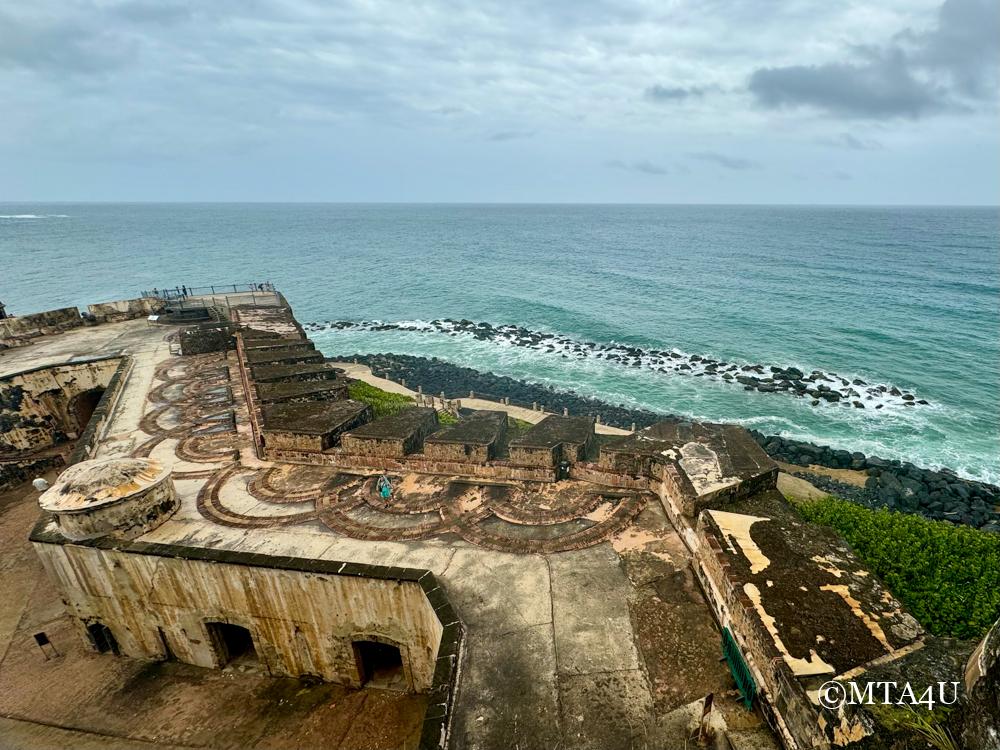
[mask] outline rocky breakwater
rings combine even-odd
[[[590,359],[603,361],[622,367],[646,369],[653,372],[705,378],[765,394],[783,394],[806,399],[814,406],[838,406],[846,408],[874,409],[928,406],[928,401],[894,385],[885,383],[870,383],[858,377],[845,377],[832,372],[812,370],[808,373],[794,366],[730,362],[672,349],[643,348],[624,344],[584,341],[553,333],[533,330],[514,325],[497,325],[467,320],[436,319],[431,321],[328,321],[306,324],[305,331],[363,330],[368,331],[403,331],[465,337],[539,351],[568,359]]]
[[[815,465],[837,469],[851,469],[868,474],[863,493],[836,482],[814,481],[814,475],[810,475],[809,480],[832,491],[872,505],[918,514],[929,518],[965,524],[1000,533],[1000,488],[987,484],[962,478],[950,469],[925,469],[903,461],[885,459],[776,436],[770,436],[751,430],[751,434],[770,456],[780,461],[805,467]]]

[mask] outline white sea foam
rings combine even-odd
[[[928,402],[889,383],[873,383],[854,376],[845,377],[835,373],[799,368],[798,378],[784,374],[793,366],[777,367],[731,360],[721,361],[685,352],[675,347],[668,349],[646,349],[618,342],[600,343],[574,339],[562,334],[531,330],[511,324],[497,325],[436,318],[435,320],[373,321],[340,321],[333,323],[315,323],[305,326],[310,331],[394,331],[442,335],[480,341],[500,350],[514,349],[535,351],[579,362],[599,362],[629,371],[642,370],[664,376],[686,376],[757,391],[761,395],[802,396],[818,408],[854,409],[863,414],[885,410],[916,411],[929,406]],[[791,383],[798,380],[800,384],[798,392]]]
[[[59,214],[48,214],[44,215],[32,214],[14,214],[12,215],[0,215],[0,219],[34,219],[57,218],[69,218],[69,215]]]

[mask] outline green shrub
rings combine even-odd
[[[456,424],[459,420],[458,418],[449,412],[445,411],[438,411],[437,415],[438,417],[438,422],[443,425],[449,425]]]
[[[371,405],[375,417],[379,418],[392,415],[415,404],[413,399],[407,396],[388,392],[362,381],[353,381],[348,387],[349,397],[353,400]]]
[[[877,575],[927,630],[935,635],[967,639],[981,637],[1000,616],[1000,535],[883,509],[872,510],[848,501],[828,498],[798,505],[798,509],[807,520],[832,527],[844,537],[864,563]]]

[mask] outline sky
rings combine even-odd
[[[694,0],[428,0],[413,3],[400,0],[36,0],[0,5],[0,201],[265,201],[1000,204],[1000,3],[996,0]]]

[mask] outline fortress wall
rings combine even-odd
[[[88,546],[41,543],[34,544],[50,578],[57,586],[82,637],[88,640],[87,625],[100,622],[111,629],[123,655],[144,659],[165,659],[167,646],[178,660],[204,667],[223,667],[206,622],[230,623],[249,629],[258,658],[270,675],[292,677],[311,675],[336,683],[360,687],[361,677],[352,642],[372,639],[399,647],[408,690],[424,693],[432,688],[444,624],[411,570],[407,578],[336,575],[323,570],[273,568],[293,558],[272,558],[269,567],[251,564],[256,556],[229,552],[227,561],[187,559],[188,549],[171,547],[179,557]],[[305,566],[323,566],[323,561],[299,560]],[[169,546],[136,544],[137,549]]]
[[[347,471],[366,473],[377,471],[408,472],[501,481],[555,482],[555,474],[551,468],[540,468],[515,466],[506,462],[496,461],[485,463],[438,461],[425,458],[422,454],[411,454],[401,459],[372,454],[351,454],[337,448],[321,453],[314,453],[272,449],[269,443],[268,448],[268,459],[277,462],[332,466]]]
[[[509,458],[512,463],[517,465],[550,468],[555,467],[560,453],[558,446],[551,447],[533,446],[509,446]]]
[[[15,346],[25,343],[27,339],[60,332],[82,326],[84,322],[77,307],[67,307],[54,310],[0,319],[0,345]]]
[[[103,323],[116,322],[144,317],[157,313],[165,307],[165,303],[161,300],[154,298],[138,298],[93,304],[88,305],[88,313],[94,317],[97,323]]]
[[[0,380],[0,454],[39,450],[77,437],[85,430],[92,415],[96,413],[101,395],[109,386],[122,358],[115,356],[90,361],[40,368],[10,375]]]

